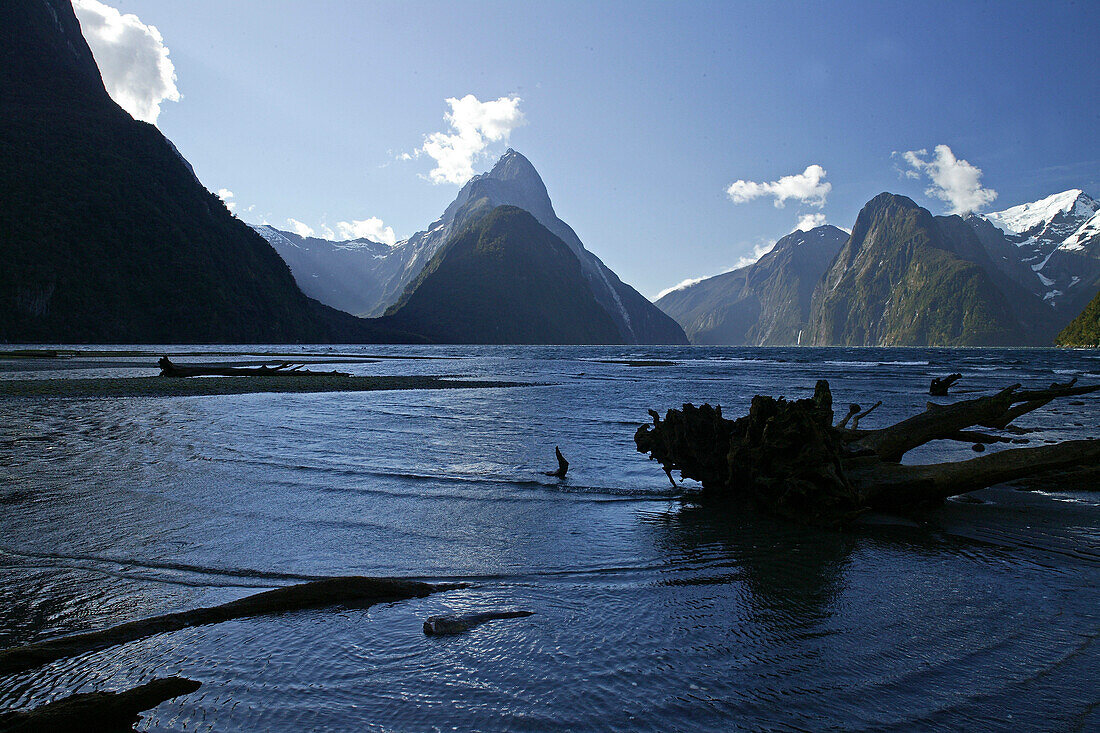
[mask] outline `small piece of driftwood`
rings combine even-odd
[[[491,620],[528,617],[534,614],[530,611],[490,611],[458,615],[441,615],[429,617],[424,623],[423,630],[426,635],[446,635],[462,633],[474,627]]]
[[[568,470],[569,464],[561,452],[559,447],[555,446],[555,453],[558,463],[558,469],[554,471],[545,472],[545,475],[560,478],[564,478],[566,475]]]
[[[295,364],[287,362],[272,366],[263,365],[256,367],[237,367],[206,365],[176,365],[165,355],[157,362],[161,369],[160,376],[179,378],[198,376],[331,376],[349,377],[349,373],[335,371],[327,372],[316,372],[302,369],[303,364]]]

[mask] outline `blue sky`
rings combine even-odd
[[[231,190],[241,219],[288,228],[291,217],[314,229],[378,217],[401,239],[429,225],[455,196],[458,184],[431,182],[432,158],[419,150],[430,133],[449,133],[446,99],[473,95],[482,102],[515,97],[524,123],[486,144],[473,169],[484,172],[509,145],[527,156],[540,171],[559,214],[618,275],[650,297],[681,280],[720,272],[792,229],[801,216],[823,214],[827,222],[849,228],[863,203],[883,190],[906,194],[936,213],[950,212],[960,200],[992,211],[1074,187],[1100,196],[1100,107],[1095,80],[1100,17],[1092,3],[693,2],[413,2],[226,0],[109,0],[107,4],[157,28],[175,71],[180,100],[162,102],[156,123],[186,156],[207,188]],[[953,193],[944,198],[925,194],[935,177]],[[771,186],[755,186],[806,173],[810,165],[825,172]],[[745,182],[736,204],[727,191],[736,180]],[[936,155],[942,144],[968,167]],[[797,193],[782,208],[775,206],[777,192]],[[909,160],[892,152],[923,151]]]

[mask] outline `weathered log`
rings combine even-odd
[[[753,398],[748,415],[733,421],[723,419],[720,407],[684,405],[681,410],[669,410],[663,420],[651,409],[652,424],[641,426],[634,437],[638,450],[659,461],[670,478],[673,470],[702,483],[704,496],[742,501],[766,511],[813,523],[841,523],[868,509],[897,509],[928,503],[1002,482],[1051,471],[1100,466],[1100,440],[1081,440],[1034,448],[1012,449],[962,462],[908,467],[899,463],[906,452],[934,440],[961,440],[982,447],[989,444],[1021,440],[968,429],[977,426],[1008,430],[1011,420],[1057,398],[1090,393],[1100,388],[1056,384],[1047,389],[1024,391],[1016,384],[996,394],[944,406],[929,404],[925,412],[879,430],[864,430],[846,427],[847,419],[833,427],[829,383],[820,380],[813,398],[791,401],[759,395]],[[849,418],[859,409],[851,406]]]
[[[239,367],[204,365],[175,365],[167,356],[163,356],[157,361],[161,369],[160,376],[178,378],[197,376],[333,376],[347,377],[351,374],[337,371],[323,372],[309,371],[301,368],[305,365],[286,362],[273,366],[262,365],[257,367]]]
[[[942,379],[938,378],[932,378],[929,391],[930,396],[947,396],[949,389],[956,382],[962,378],[962,374],[954,373]]]
[[[72,695],[28,711],[0,711],[0,730],[12,733],[70,733],[75,730],[88,733],[119,733],[132,730],[140,718],[139,713],[157,706],[167,700],[196,691],[201,686],[200,682],[180,677],[169,677],[156,679],[138,687],[118,692],[95,692]]]
[[[443,635],[458,634],[491,620],[530,617],[534,612],[529,611],[490,611],[458,615],[439,615],[430,617],[423,623],[423,630],[426,635]]]
[[[545,475],[559,478],[565,478],[569,465],[568,461],[565,459],[558,446],[555,446],[555,454],[558,464],[558,469],[554,471],[545,472]]]
[[[308,609],[338,606],[363,608],[373,604],[426,596],[434,592],[464,587],[460,584],[431,584],[397,578],[377,578],[350,576],[331,578],[274,589],[220,605],[140,619],[101,630],[70,635],[0,651],[0,674],[9,674],[29,670],[59,659],[99,650],[158,634],[195,626],[211,624],[246,617],[269,615]]]

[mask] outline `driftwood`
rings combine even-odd
[[[932,378],[929,391],[930,396],[947,396],[949,388],[962,378],[962,374],[954,373],[942,379],[938,378]]]
[[[663,420],[651,409],[652,425],[642,425],[635,434],[637,449],[659,461],[670,478],[673,470],[702,483],[703,495],[746,502],[766,511],[812,523],[832,524],[845,521],[869,509],[896,510],[928,504],[999,483],[1055,471],[1095,471],[1100,479],[1100,440],[1075,440],[1041,447],[1015,448],[960,462],[910,466],[899,463],[906,452],[935,440],[965,441],[980,445],[1019,440],[970,428],[979,427],[1005,432],[1018,433],[1011,421],[1056,399],[1098,391],[1100,386],[1075,387],[1073,382],[1038,390],[1023,390],[1016,384],[992,395],[943,406],[930,403],[924,412],[885,428],[870,430],[846,427],[847,420],[857,414],[858,406],[851,406],[845,419],[833,427],[832,395],[827,382],[820,380],[813,398],[791,401],[759,395],[753,398],[748,415],[732,421],[723,418],[720,407],[684,405],[681,410],[669,410]]]
[[[461,633],[490,620],[530,617],[534,613],[530,611],[491,611],[459,615],[441,615],[429,617],[423,624],[423,630],[426,635],[445,635]]]
[[[152,708],[169,699],[194,692],[201,686],[199,682],[181,677],[158,678],[136,688],[118,692],[97,692],[77,694],[58,700],[28,711],[0,711],[0,730],[12,733],[70,733],[75,730],[90,733],[116,733],[133,730],[133,726],[139,721],[139,713]]]
[[[560,448],[556,446],[555,451],[556,458],[558,462],[558,468],[556,471],[544,472],[545,475],[560,478],[564,478],[567,473],[569,465],[568,461],[564,457],[560,450]]]
[[[458,584],[432,584],[396,578],[377,578],[349,576],[331,578],[270,590],[221,605],[168,614],[137,620],[102,630],[75,634],[0,651],[0,674],[9,674],[30,670],[56,660],[103,649],[161,633],[240,618],[335,606],[363,608],[373,604],[426,596],[432,593],[465,586]]]
[[[318,372],[301,369],[304,364],[295,364],[286,362],[273,366],[262,365],[257,367],[238,367],[195,365],[175,365],[167,356],[163,356],[157,361],[161,369],[160,376],[180,378],[196,376],[333,376],[349,377],[349,373],[335,371],[327,372]]]

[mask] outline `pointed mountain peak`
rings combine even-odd
[[[510,147],[485,176],[491,178],[502,181],[525,181],[536,182],[542,187],[542,181],[537,171],[527,158]]]

